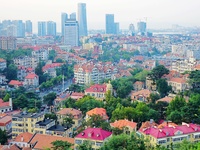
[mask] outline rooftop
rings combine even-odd
[[[20,112],[20,113],[13,115],[13,118],[17,117],[18,118],[37,118],[44,115],[43,113],[28,113]]]
[[[114,127],[122,129],[123,127],[127,127],[136,128],[137,127],[137,123],[127,120],[119,120],[117,121],[113,122],[115,123],[110,123],[111,126]]]
[[[43,126],[45,126],[52,122],[56,121],[52,119],[45,119],[42,121],[40,121],[36,123],[36,125]]]

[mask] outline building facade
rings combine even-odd
[[[66,13],[62,13],[61,16],[61,33],[63,37],[64,35],[65,22],[66,22],[68,18],[68,14]]]
[[[38,36],[46,36],[46,22],[42,21],[38,22]]]
[[[115,25],[114,18],[114,14],[106,14],[106,34],[115,34]]]
[[[47,35],[54,36],[56,36],[56,22],[50,21],[48,21],[47,24]]]

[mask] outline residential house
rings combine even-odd
[[[160,102],[164,102],[169,103],[173,100],[173,98],[168,96],[164,96],[166,97],[160,99],[156,101],[156,103]]]
[[[1,98],[0,101],[0,113],[3,113],[8,112],[13,110],[12,98],[9,98],[9,102],[4,102]]]
[[[69,96],[73,99],[78,100],[84,97],[85,94],[83,93],[74,92]]]
[[[7,80],[5,75],[0,75],[0,84],[3,85],[7,85]]]
[[[56,77],[57,76],[56,73],[56,69],[61,67],[63,64],[64,63],[53,63],[49,64],[46,64],[46,65],[42,67],[43,72],[48,74],[52,77]]]
[[[108,84],[101,84],[103,85],[97,84],[91,85],[90,87],[85,90],[85,95],[89,95],[96,98],[101,100],[105,99],[105,96],[106,92],[110,91],[112,95],[113,91],[113,88],[110,82],[110,80]]]
[[[138,91],[144,89],[145,85],[144,82],[138,81],[137,81],[133,84],[134,90],[134,91]]]
[[[181,92],[190,88],[189,84],[185,78],[172,78],[166,82],[168,82],[168,85],[172,86],[172,90],[176,93],[177,93]]]
[[[21,86],[23,86],[23,82],[16,80],[12,80],[7,84],[16,88],[17,88]]]
[[[62,105],[60,106],[64,105],[64,101],[68,98],[70,97],[70,93],[63,93],[59,95],[58,95],[54,101],[54,104],[58,106],[58,105]]]
[[[34,49],[32,52],[32,56],[37,58],[38,59],[43,61],[47,61],[48,60],[49,52],[47,49],[40,48],[38,49]]]
[[[111,127],[114,128],[118,128],[124,131],[124,133],[129,134],[132,132],[136,132],[137,128],[137,123],[133,122],[134,121],[130,121],[126,119],[124,120],[116,120],[115,122],[111,123],[110,124]]]
[[[103,108],[95,108],[91,110],[87,112],[86,111],[86,115],[85,120],[87,121],[92,117],[90,116],[97,115],[101,116],[104,120],[108,121],[109,117],[108,117],[105,109]]]
[[[57,115],[59,124],[63,124],[64,118],[68,117],[72,117],[72,118],[74,122],[74,126],[73,124],[72,128],[76,128],[80,127],[81,123],[82,123],[83,115],[81,111],[73,108],[64,108],[62,109],[55,114]]]
[[[78,150],[77,146],[81,144],[85,141],[90,141],[92,145],[92,149],[96,150],[100,148],[103,144],[112,134],[112,132],[107,131],[100,128],[87,128],[76,136],[75,137],[75,150]]]
[[[35,57],[25,56],[22,57],[22,56],[18,57],[13,59],[15,60],[13,60],[15,65],[18,67],[24,66],[22,67],[29,68],[30,67],[34,69],[36,68],[39,62],[39,59]]]
[[[22,132],[24,133],[20,133],[14,140],[10,141],[9,145],[16,145],[20,147],[30,147],[30,146],[29,142],[34,135],[34,134],[27,132]]]
[[[190,124],[184,123],[182,123],[182,125],[172,125],[162,126],[161,128],[155,127],[157,126],[152,126],[148,128],[140,128],[138,132],[141,136],[148,140],[148,143],[145,144],[148,146],[154,146],[159,145],[169,148],[172,142],[174,146],[175,145],[185,140],[192,142],[198,142],[200,139],[200,125],[189,123]]]
[[[25,78],[24,82],[24,86],[27,87],[38,87],[39,85],[39,79],[38,75],[37,75],[34,73],[29,73]]]
[[[0,58],[0,70],[3,71],[7,66],[6,60],[2,58]]]
[[[3,132],[5,130],[7,133],[8,136],[11,132],[12,124],[12,117],[11,116],[6,114],[7,113],[4,113],[0,114],[0,128]]]
[[[144,89],[136,92],[132,92],[131,97],[132,101],[136,101],[136,100],[140,102],[148,102],[148,98],[150,97],[151,91],[147,89]]]

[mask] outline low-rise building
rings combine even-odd
[[[23,86],[23,82],[16,80],[12,80],[7,84],[16,88],[17,88],[21,86]]]
[[[78,150],[77,146],[81,144],[85,141],[90,141],[92,145],[92,149],[96,150],[100,148],[103,144],[112,134],[112,132],[107,131],[100,128],[88,128],[86,129],[76,136],[75,137],[75,150]]]
[[[39,85],[39,79],[38,75],[37,75],[34,73],[29,73],[25,78],[24,82],[24,86],[27,87],[38,87]]]
[[[151,91],[147,89],[144,89],[136,92],[132,92],[131,97],[132,101],[147,102],[148,102],[148,98],[150,97]]]
[[[8,136],[11,132],[12,122],[12,117],[4,113],[2,114],[0,114],[0,128],[3,132],[5,130],[7,133]]]
[[[154,126],[147,128],[140,128],[140,130],[138,132],[141,136],[148,140],[148,143],[145,144],[148,146],[153,146],[160,145],[165,147],[168,148],[170,147],[171,143],[173,143],[173,145],[177,145],[176,144],[181,142],[184,140],[186,140],[192,142],[196,142],[200,140],[200,125],[189,123],[191,124],[184,123],[181,125],[174,125],[163,126],[160,128]]]
[[[40,49],[34,48],[34,50],[32,52],[32,56],[38,58],[39,60],[43,60],[44,61],[48,60],[49,52],[47,49],[38,48]]]
[[[1,98],[0,101],[0,113],[3,113],[8,112],[13,110],[12,97],[11,99],[10,97],[9,102],[4,102]]]
[[[136,81],[133,86],[135,91],[138,91],[144,89],[145,85],[144,82],[138,81]]]
[[[57,112],[56,115],[57,115],[59,124],[63,124],[63,119],[67,117],[72,117],[72,118],[74,122],[73,127],[72,125],[72,129],[75,128],[77,129],[82,123],[83,116],[81,111],[73,108],[63,108],[63,109]]]
[[[7,66],[6,60],[2,58],[0,58],[0,70],[4,70]]]
[[[186,90],[190,88],[190,86],[186,79],[184,78],[172,78],[166,82],[168,82],[168,86],[169,84],[171,86],[173,91],[176,93],[178,93]]]
[[[133,122],[134,121],[130,121],[126,119],[124,120],[116,120],[115,122],[111,123],[110,124],[111,127],[114,128],[118,128],[124,131],[124,133],[129,134],[132,132],[136,132],[137,128],[137,123]]]

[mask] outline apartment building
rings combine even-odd
[[[26,56],[22,57],[18,57],[13,60],[15,65],[18,67],[24,66],[22,67],[29,68],[30,67],[34,69],[36,68],[39,62],[39,59],[35,57]]]
[[[171,70],[178,71],[176,72],[183,73],[187,71],[193,71],[195,66],[197,65],[197,61],[195,59],[191,58],[189,59],[181,60],[177,60],[173,62],[172,63]]]
[[[25,76],[24,85],[26,87],[38,87],[39,85],[39,77],[34,73],[31,73],[27,74],[26,78]]]
[[[43,60],[44,61],[48,60],[49,52],[47,49],[36,49],[32,51],[32,56],[38,58],[39,60]]]
[[[118,73],[118,68],[112,64],[104,63],[106,64],[100,63],[96,63],[96,64],[92,62],[88,62],[83,64],[78,64],[74,66],[74,73],[75,83],[78,84],[84,84],[88,85],[92,83],[99,83],[101,80],[106,79],[112,79],[112,75],[113,76]]]
[[[178,93],[186,90],[190,88],[190,86],[188,82],[185,78],[172,78],[166,82],[168,82],[168,85],[172,86],[172,90],[176,93]]]
[[[16,38],[12,37],[0,37],[0,49],[5,50],[15,50],[16,48]]]
[[[46,134],[46,130],[55,125],[55,120],[47,119],[44,118],[44,114],[42,113],[30,113],[23,112],[13,115],[12,120],[12,134],[13,138],[20,134],[21,133],[25,132],[34,133]]]

